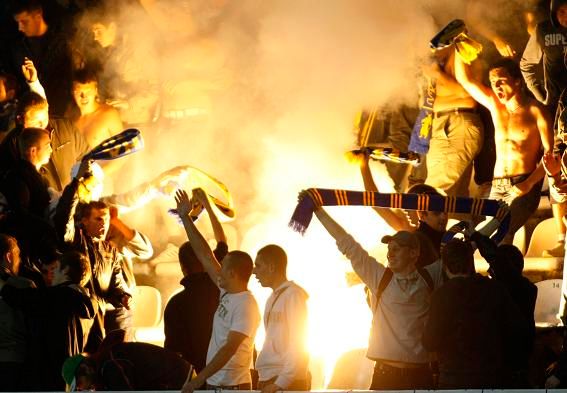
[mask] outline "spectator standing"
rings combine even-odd
[[[179,249],[179,262],[184,276],[181,282],[184,288],[181,292],[173,296],[166,306],[164,313],[165,348],[181,354],[181,356],[193,366],[197,374],[203,370],[206,364],[207,351],[211,336],[214,315],[219,303],[219,288],[211,279],[194,252],[190,242],[185,242]],[[221,263],[228,252],[228,248],[224,231],[206,196],[195,192],[193,198],[193,209],[189,215],[194,218],[204,207],[208,214],[217,244],[213,252],[217,260]]]
[[[222,388],[245,390],[251,390],[251,368],[255,334],[260,321],[260,316],[258,306],[254,297],[248,289],[248,283],[253,267],[253,262],[249,255],[241,251],[230,251],[224,259],[222,266],[216,259],[207,242],[197,229],[189,216],[192,207],[188,195],[180,189],[176,195],[177,211],[183,223],[196,255],[211,278],[221,288],[219,304],[213,320],[213,330],[207,353],[207,365],[192,381],[189,375],[182,389],[183,393],[191,393],[206,382],[208,389]]]
[[[381,264],[372,257],[336,222],[320,207],[314,212],[324,227],[336,241],[338,249],[349,259],[355,272],[369,289],[372,295],[371,300],[373,319],[368,348],[367,357],[376,362],[370,390],[433,389],[433,376],[429,366],[429,356],[421,342],[422,335],[429,309],[431,291],[442,283],[441,261],[437,261],[421,269],[415,268],[420,252],[420,243],[416,234],[405,231],[398,231],[395,235],[383,237],[381,241],[388,244],[388,268]]]
[[[541,186],[545,172],[540,160],[543,146],[544,154],[552,154],[553,138],[551,122],[547,110],[537,101],[525,95],[522,91],[522,79],[520,70],[515,60],[505,59],[493,64],[489,72],[490,88],[473,78],[470,73],[470,68],[459,57],[455,56],[456,79],[479,103],[489,109],[495,128],[496,154],[496,162],[490,195],[491,199],[503,200],[510,205],[511,221],[509,230],[503,241],[510,244],[516,231],[523,225],[537,208],[540,202]]]
[[[530,37],[523,54],[520,65],[523,76],[528,87],[536,99],[546,105],[552,113],[556,113],[558,101],[562,93],[567,86],[567,75],[565,61],[565,52],[567,48],[567,0],[553,0],[550,4],[549,18],[537,24],[534,32]],[[555,247],[544,251],[543,256],[561,257],[565,254],[564,250],[566,229],[563,218],[567,212],[567,202],[554,200],[553,194],[551,198],[553,214],[558,234],[558,241]],[[555,135],[558,140],[563,136]]]
[[[439,381],[439,389],[495,389],[509,386],[509,371],[506,363],[507,351],[523,343],[527,335],[527,325],[525,320],[507,290],[498,282],[474,273],[474,263],[473,250],[469,242],[453,239],[441,250],[444,269],[449,280],[432,294],[429,318],[423,336],[423,344],[428,351],[437,352],[440,372]]]
[[[21,310],[12,307],[2,298],[0,298],[0,377],[2,381],[0,388],[2,391],[13,392],[22,390],[25,371],[27,354],[26,326],[24,316]],[[2,280],[16,287],[26,288],[35,286],[32,282],[24,278],[18,277],[21,260],[20,257],[20,249],[15,238],[4,234],[0,234],[0,276]]]
[[[265,393],[273,393],[284,390],[301,391],[310,390],[311,380],[308,368],[309,357],[306,346],[307,324],[307,301],[308,295],[305,290],[295,283],[287,279],[287,256],[284,250],[276,245],[267,245],[258,251],[253,272],[262,286],[271,288],[273,291],[266,303],[264,314],[264,324],[266,336],[262,349],[259,353],[255,365],[259,375],[258,389]]]
[[[63,116],[71,102],[71,84],[72,64],[70,51],[64,32],[53,26],[48,25],[44,17],[44,8],[39,0],[21,0],[13,2],[12,14],[22,35],[18,40],[13,43],[10,54],[12,73],[18,75],[21,66],[26,59],[33,61],[38,71],[38,76],[44,86],[47,98],[51,105],[49,114],[57,116]]]
[[[84,286],[91,280],[91,272],[88,260],[81,254],[77,252],[69,252],[62,255],[55,263],[52,280],[47,288],[18,288],[12,285],[9,280],[0,279],[0,293],[5,302],[13,307],[23,310],[28,318],[32,318],[37,326],[42,327],[33,330],[28,345],[30,353],[30,366],[39,377],[37,389],[55,391],[64,389],[65,385],[60,372],[63,363],[67,357],[81,353],[84,349],[92,322],[96,312],[96,303]]]

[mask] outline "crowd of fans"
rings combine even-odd
[[[176,191],[176,211],[190,240],[179,248],[184,290],[172,298],[164,311],[165,348],[132,341],[134,259],[149,259],[154,255],[150,239],[120,219],[116,205],[128,204],[158,188],[174,172],[169,172],[125,195],[95,196],[97,166],[82,157],[99,143],[129,127],[144,127],[159,121],[200,115],[195,108],[164,109],[163,90],[156,61],[159,56],[150,39],[134,46],[122,24],[119,6],[134,6],[159,26],[164,19],[153,1],[132,2],[14,0],[4,8],[0,60],[0,387],[4,391],[115,390],[211,389],[310,390],[311,380],[305,343],[308,293],[287,277],[287,255],[281,247],[271,244],[260,249],[254,261],[245,251],[232,250],[205,190]],[[539,206],[543,181],[548,182],[558,234],[558,244],[545,255],[564,256],[567,171],[563,155],[567,76],[567,1],[542,2],[521,8],[525,30],[491,29],[478,2],[469,1],[458,16],[456,36],[483,40],[486,50],[475,59],[465,56],[455,40],[434,47],[431,61],[422,66],[424,87],[422,108],[384,108],[361,116],[360,131],[382,127],[384,144],[408,153],[421,137],[420,164],[409,173],[409,165],[387,163],[397,192],[497,199],[510,211],[511,222],[502,243],[496,244],[489,236],[500,223],[498,217],[474,229],[480,217],[466,217],[471,223],[460,238],[441,244],[448,222],[448,213],[418,210],[417,225],[400,209],[376,208],[377,212],[396,233],[381,239],[388,247],[387,266],[371,257],[320,205],[314,212],[367,288],[373,320],[367,356],[376,363],[370,389],[534,388],[528,369],[536,334],[534,316],[537,288],[523,274],[523,255],[511,244],[515,233]],[[253,273],[263,286],[273,289],[262,316],[267,337],[257,355],[253,344],[262,314],[247,284]],[[564,351],[544,384],[549,388],[567,386],[567,355]],[[193,222],[204,211],[208,215],[217,244],[213,251]],[[378,191],[366,154],[361,154],[360,169],[366,191]],[[490,265],[489,278],[475,272],[473,252],[476,248]],[[113,162],[102,169],[109,175],[117,169]]]

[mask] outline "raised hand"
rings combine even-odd
[[[559,155],[557,155],[550,151],[543,156],[542,161],[545,170],[548,176],[556,176],[561,170],[561,160]]]
[[[28,83],[32,83],[38,80],[38,75],[37,70],[32,62],[29,58],[25,57],[24,62],[21,67],[24,77]]]
[[[177,205],[176,209],[178,216],[183,217],[188,216],[192,209],[192,204],[187,193],[183,189],[178,189],[175,195],[175,200]]]
[[[196,188],[192,190],[193,196],[194,199],[202,205],[206,207],[209,202],[208,197],[204,190],[201,188]]]

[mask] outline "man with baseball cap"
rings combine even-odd
[[[406,231],[400,231],[391,236],[383,236],[382,242],[388,244],[387,267],[372,257],[322,208],[318,208],[315,214],[328,232],[336,241],[338,249],[349,259],[355,272],[370,290],[372,295],[371,302],[373,318],[367,357],[376,362],[370,390],[394,390],[433,389],[432,373],[429,367],[428,354],[421,342],[422,336],[428,313],[431,291],[442,283],[442,268],[440,260],[421,269],[415,268],[420,254],[420,243],[417,234]]]

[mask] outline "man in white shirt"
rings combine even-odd
[[[284,250],[276,245],[268,245],[258,251],[253,272],[262,286],[272,288],[273,292],[266,302],[264,314],[264,323],[266,334],[265,341],[256,361],[256,366],[259,376],[258,389],[265,393],[272,393],[283,390],[302,391],[310,389],[310,376],[308,370],[308,354],[306,350],[307,316],[307,302],[308,295],[303,288],[292,281],[288,281],[286,272],[287,264],[287,256]]]
[[[230,251],[223,260],[222,266],[214,255],[206,240],[200,233],[189,216],[193,204],[185,191],[180,190],[176,192],[177,212],[183,223],[194,252],[211,278],[221,289],[219,305],[213,319],[213,330],[207,353],[207,363],[204,369],[192,380],[190,374],[182,389],[182,393],[191,393],[206,382],[208,389],[251,390],[251,378],[250,369],[252,365],[252,358],[255,335],[260,322],[260,315],[258,306],[254,297],[247,287],[253,268],[252,258],[247,253],[240,251]],[[195,189],[192,197],[202,202],[207,196],[202,189]]]

